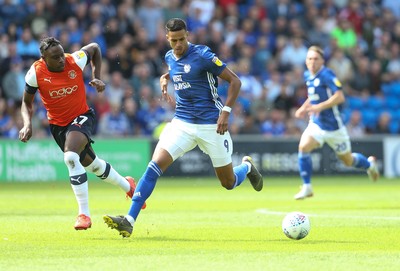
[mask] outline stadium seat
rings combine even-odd
[[[393,95],[389,95],[391,96],[387,96],[385,102],[385,107],[391,111],[394,110],[399,110],[400,106],[400,97]]]
[[[381,90],[385,97],[392,95],[392,85],[388,83],[383,84],[381,86]]]
[[[347,103],[350,109],[355,110],[361,110],[364,106],[364,102],[361,98],[353,96],[349,96],[346,98],[347,102]]]
[[[363,123],[366,127],[371,128],[375,128],[377,124],[379,116],[378,112],[374,110],[370,109],[365,109],[361,111],[362,113],[362,117]]]
[[[398,97],[400,96],[400,82],[394,82],[393,84],[392,82],[391,88],[392,94]]]
[[[384,105],[385,102],[383,98],[376,96],[370,96],[366,101],[365,105],[367,109],[380,110],[384,107]]]
[[[400,130],[400,121],[398,120],[392,120],[389,124],[389,130],[391,134],[397,134]]]

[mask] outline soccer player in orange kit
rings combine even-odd
[[[89,210],[87,172],[92,172],[104,181],[118,186],[126,192],[127,196],[132,197],[136,186],[133,178],[128,176],[124,178],[108,163],[97,156],[92,147],[93,141],[91,137],[95,127],[95,112],[87,105],[83,73],[85,66],[90,63],[92,68],[92,80],[88,83],[99,92],[103,92],[105,88],[104,82],[100,80],[102,57],[98,44],[91,43],[71,54],[65,53],[63,48],[59,41],[53,37],[47,37],[40,41],[40,48],[41,58],[33,63],[25,77],[26,85],[22,103],[21,110],[24,126],[19,132],[19,138],[22,142],[26,142],[32,137],[32,119],[35,93],[38,91],[46,109],[51,132],[56,142],[64,153],[64,161],[68,169],[72,188],[79,206],[79,214],[74,226],[75,230],[86,230],[92,226]]]

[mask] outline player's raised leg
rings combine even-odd
[[[118,186],[126,193],[127,197],[132,198],[135,190],[136,186],[135,182],[133,178],[129,176],[123,177],[107,162],[94,155],[94,151],[90,150],[95,158],[90,165],[86,167],[86,171],[94,173],[98,177],[104,181],[113,185]],[[147,206],[144,202],[143,209]]]

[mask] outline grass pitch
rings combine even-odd
[[[285,178],[267,177],[262,192],[255,192],[247,181],[232,191],[224,190],[216,179],[177,179],[161,178],[147,204],[147,209],[141,212],[131,237],[122,239],[117,232],[106,227],[102,220],[104,214],[126,214],[130,205],[130,200],[125,200],[122,190],[97,180],[89,181],[90,204],[93,227],[86,231],[74,231],[73,226],[77,213],[77,207],[69,182],[37,183],[0,183],[0,270],[162,270],[297,270],[381,270],[398,270],[400,265],[400,179],[381,180],[377,183],[371,183],[366,176],[347,176],[343,177],[314,177],[314,197],[299,202],[292,199],[301,181],[295,177]],[[288,239],[281,230],[281,222],[285,214],[292,211],[301,211],[310,215],[311,231],[305,239],[297,241]]]

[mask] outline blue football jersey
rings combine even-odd
[[[181,58],[177,59],[173,53],[173,50],[168,51],[165,56],[165,61],[168,66],[170,79],[174,86],[176,102],[176,108],[175,117],[185,122],[197,124],[216,124],[223,106],[222,102],[217,92],[218,82],[217,76],[225,69],[226,65],[211,51],[209,47],[202,45],[196,45],[189,43],[188,50]]]
[[[308,97],[312,105],[313,104],[318,104],[327,100],[337,91],[342,89],[342,85],[332,70],[324,66],[317,74],[313,76],[307,69],[304,73],[304,79],[306,83],[308,91]],[[315,123],[324,130],[331,131],[336,130],[340,128],[344,125],[343,121],[341,117],[340,106],[334,106],[334,107],[324,110],[317,114],[311,116],[311,121]]]

